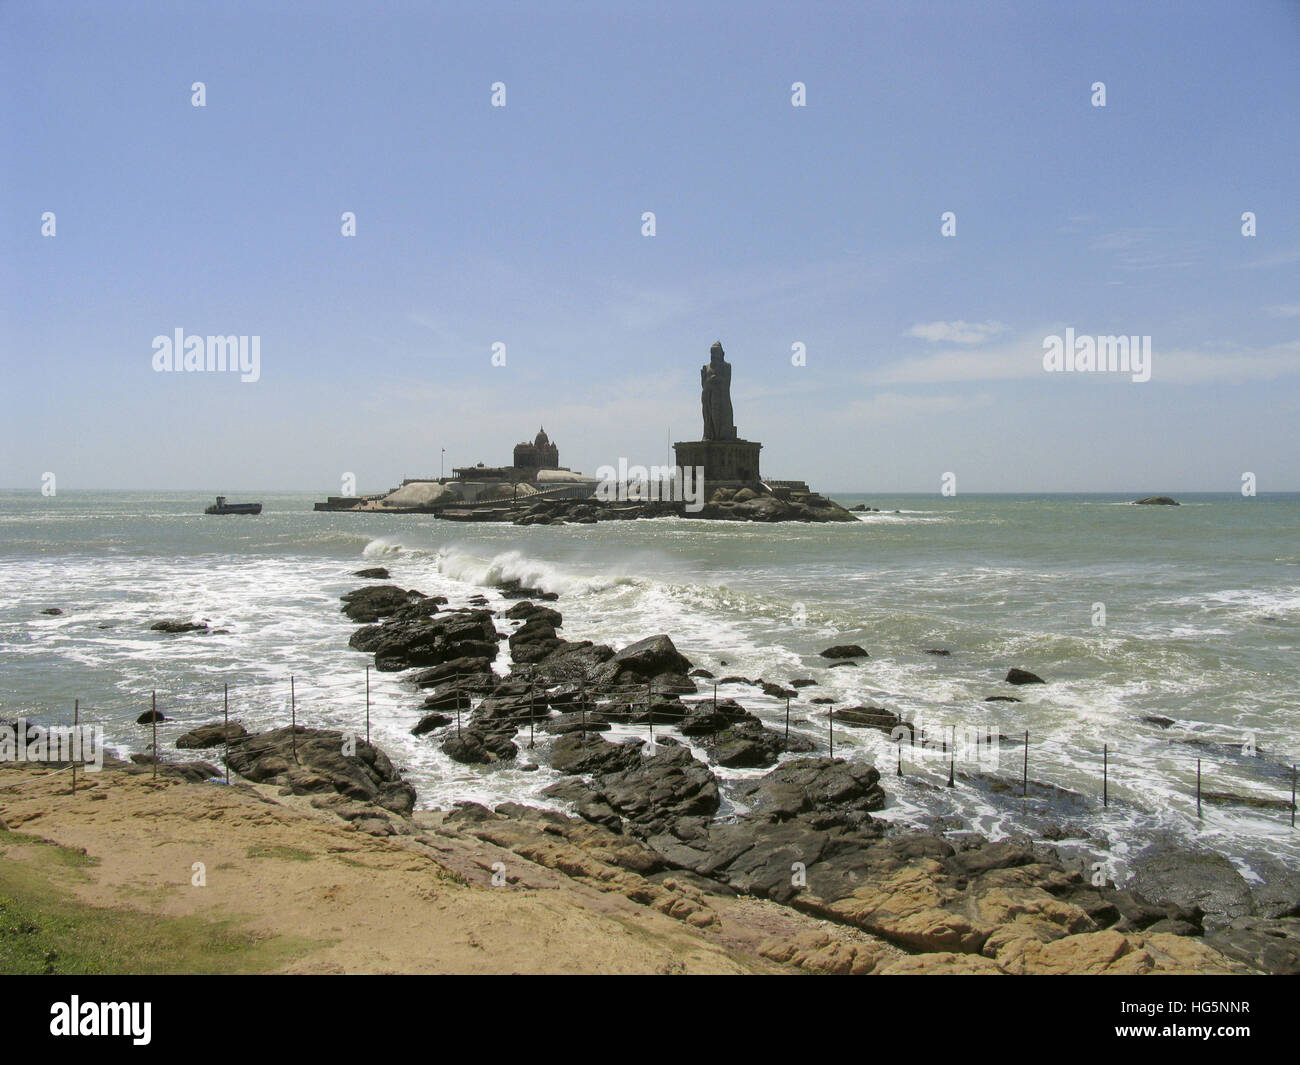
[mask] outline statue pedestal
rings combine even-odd
[[[735,439],[731,440],[710,440],[673,443],[676,460],[678,467],[703,467],[706,487],[710,488],[738,484],[754,484],[761,480],[759,462],[761,443]]]

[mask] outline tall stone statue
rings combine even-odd
[[[710,362],[701,368],[702,402],[704,425],[703,440],[735,440],[738,436],[733,420],[733,410],[730,394],[731,366],[725,359],[724,352],[720,341],[715,341],[710,350]]]

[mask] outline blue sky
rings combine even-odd
[[[699,437],[698,371],[714,338],[727,348],[740,435],[764,442],[763,472],[835,491],[938,491],[942,473],[956,472],[958,491],[1235,490],[1249,470],[1263,491],[1300,490],[1300,1],[1152,3],[569,4],[42,4],[0,3],[0,368],[4,391],[0,487],[38,489],[43,471],[56,472],[60,488],[304,489],[336,494],[345,470],[368,492],[454,464],[506,462],[512,445],[545,424],[567,466],[666,461],[668,440]],[[1068,326],[1080,334],[1152,336],[1152,378],[1043,372],[1043,338]],[[153,337],[175,331],[261,337],[261,379],[152,370]],[[957,236],[940,236],[943,211],[957,213]],[[340,235],[342,212],[356,212],[357,236]],[[507,107],[491,107],[491,84],[505,82]],[[807,107],[791,107],[793,82],[807,84]],[[192,82],[205,82],[206,108],[191,106]],[[656,236],[641,236],[642,212],[656,212]],[[1242,212],[1256,213],[1257,236],[1242,236]],[[1106,108],[1090,104],[1095,81],[1106,83]],[[807,366],[790,365],[795,342],[806,344]],[[40,234],[45,211],[56,213],[56,236]],[[506,344],[506,366],[491,365],[493,343]]]

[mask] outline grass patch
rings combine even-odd
[[[75,897],[67,881],[87,879],[83,868],[96,862],[79,851],[3,831],[0,842],[0,974],[140,974],[193,973],[216,974],[272,971],[319,944],[295,937],[260,939],[241,928],[235,919],[214,920],[203,916],[164,917],[123,908],[92,906]]]
[[[249,848],[246,856],[250,858],[276,858],[292,861],[312,861],[315,856],[309,852],[286,845],[266,845],[258,844]]]

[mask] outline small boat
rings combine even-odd
[[[257,515],[262,512],[262,503],[228,503],[226,496],[216,496],[216,504],[206,507],[204,513],[210,515],[223,515],[238,514]]]

